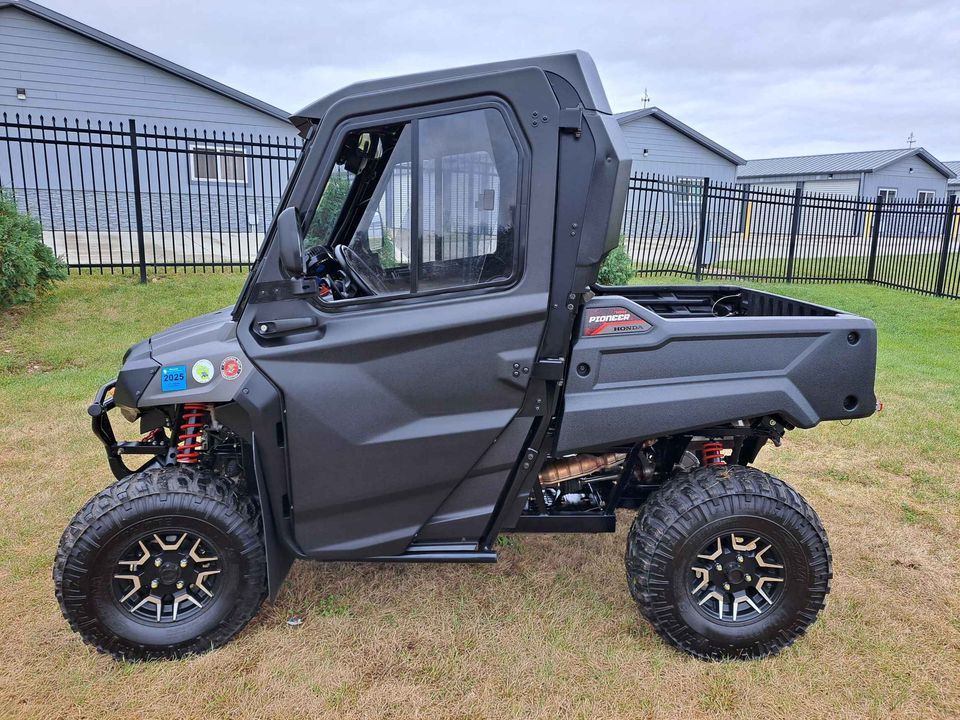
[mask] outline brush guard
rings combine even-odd
[[[159,464],[169,456],[170,446],[165,437],[158,440],[155,433],[148,434],[144,440],[136,441],[117,441],[109,417],[109,412],[116,407],[113,396],[116,378],[100,387],[88,409],[88,413],[92,419],[92,431],[105,447],[109,467],[117,479],[122,479],[135,472],[141,471],[155,463]],[[135,469],[128,468],[123,459],[122,455],[151,455],[154,457]]]

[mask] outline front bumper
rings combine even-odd
[[[170,446],[166,438],[136,441],[117,441],[109,417],[109,412],[115,408],[114,390],[118,380],[114,379],[104,385],[98,390],[92,403],[88,408],[88,413],[92,419],[92,430],[105,447],[109,466],[116,478],[121,479],[135,472],[141,471],[154,464],[158,465],[170,454]],[[123,460],[122,455],[153,455],[152,459],[135,469],[128,468]]]

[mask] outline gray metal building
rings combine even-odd
[[[955,161],[945,161],[944,165],[948,167],[954,174],[953,178],[948,179],[947,184],[947,195],[950,196],[960,197],[960,160]]]
[[[297,135],[284,111],[47,8],[27,0],[1,0],[0,5],[0,111],[11,119],[18,113],[24,120],[29,113],[36,121],[40,116],[61,118],[124,121],[131,117],[150,126],[190,128],[288,136]]]
[[[171,232],[189,232],[209,245],[250,237],[257,240],[271,218],[301,144],[287,112],[29,0],[0,0],[0,124],[5,140],[0,141],[0,190],[12,194],[18,205],[40,219],[47,239],[57,252],[74,250],[72,260],[82,255],[77,234],[94,230],[113,245],[129,241],[133,228],[135,197],[143,206],[144,225],[158,243],[172,243]],[[131,118],[139,133],[138,151],[132,151]],[[134,155],[140,162],[139,172],[133,173]],[[135,173],[141,188],[136,193]]]
[[[946,196],[948,180],[955,178],[957,174],[922,147],[901,149],[844,153],[750,160],[738,170],[737,183],[761,188],[792,191],[799,187],[805,192],[812,193],[874,197],[881,195],[886,199],[909,199],[923,201]]]
[[[616,117],[624,133],[633,160],[632,173],[650,173],[679,178],[700,179],[708,177],[713,181],[731,183],[735,182],[738,166],[744,163],[744,159],[655,106],[639,110],[618,113]]]

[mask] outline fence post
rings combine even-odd
[[[794,262],[800,221],[802,194],[802,190],[799,185],[795,190],[788,255],[788,263],[786,273],[786,279],[788,283],[793,281]]]
[[[705,248],[708,204],[708,193],[710,185],[710,181],[709,177],[704,177],[703,180],[699,223],[697,244],[695,258],[695,278],[698,282],[702,280],[703,257]]]
[[[139,260],[140,283],[147,283],[143,215],[140,191],[140,180],[138,150],[138,143],[135,119],[129,118],[129,129],[131,153],[131,170],[133,178],[133,187]]]
[[[947,265],[951,238],[952,234],[954,217],[956,210],[956,205],[957,195],[951,195],[947,200],[943,225],[942,239],[935,293],[938,296],[943,296],[945,283]]]
[[[876,267],[883,203],[883,196],[878,195],[875,201],[873,217],[873,225],[871,231],[871,241],[867,280],[870,284],[875,282]]]

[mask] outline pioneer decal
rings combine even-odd
[[[587,309],[584,322],[583,336],[589,337],[603,335],[645,332],[651,329],[651,324],[624,307],[598,307]]]

